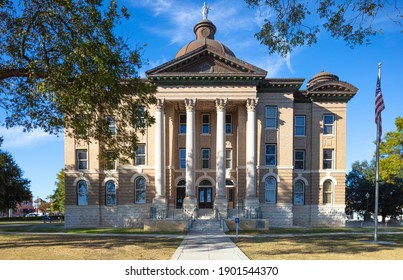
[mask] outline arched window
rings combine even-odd
[[[144,177],[137,177],[135,181],[135,203],[146,203],[146,181]]]
[[[271,176],[270,176],[265,179],[265,202],[268,203],[276,203],[277,195],[277,182],[275,178]]]
[[[106,196],[106,204],[107,206],[111,206],[116,205],[116,189],[115,182],[110,180],[109,182],[108,180],[105,186]]]
[[[331,181],[332,180],[326,180],[323,184],[323,204],[331,204],[334,202],[332,201],[333,195],[333,185]]]
[[[80,205],[88,205],[88,189],[87,182],[84,180],[80,180],[77,184],[77,204]]]
[[[208,180],[204,180],[200,182],[199,186],[212,186],[211,182]]]
[[[294,205],[304,205],[304,196],[305,186],[303,181],[301,180],[299,180],[295,182],[294,187]]]

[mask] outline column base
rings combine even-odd
[[[214,210],[219,212],[221,215],[221,216],[225,218],[227,215],[227,211],[228,203],[226,197],[216,197],[214,201]]]
[[[183,201],[183,207],[182,207],[186,216],[191,217],[193,214],[194,218],[196,214],[195,212],[197,208],[197,200],[195,196],[186,196]]]

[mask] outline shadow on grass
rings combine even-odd
[[[81,249],[85,248],[90,249],[112,249],[129,245],[136,245],[146,250],[151,249],[155,249],[157,245],[159,248],[176,249],[181,241],[176,239],[153,237],[143,237],[139,236],[133,237],[109,237],[101,236],[103,237],[87,235],[89,236],[65,235],[17,235],[11,236],[7,235],[7,236],[0,237],[0,249],[13,249],[17,250],[21,248],[36,247],[40,248],[49,247],[77,248]]]

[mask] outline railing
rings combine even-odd
[[[189,231],[192,226],[192,224],[195,218],[195,216],[197,212],[197,208],[193,207],[187,207],[185,208],[189,208],[187,209],[184,208],[186,207],[183,208],[184,212],[191,210],[189,209],[191,208],[192,208],[194,209],[190,211],[192,211],[190,215],[187,224],[188,222],[187,227],[187,228]],[[185,215],[186,217],[186,214]]]
[[[223,229],[224,227],[224,218],[223,218],[221,213],[220,212],[217,207],[214,210],[215,219],[218,221],[219,219],[220,223],[220,228]]]
[[[150,219],[155,220],[162,220],[166,219],[167,215],[167,210],[162,208],[150,207]]]
[[[262,212],[260,208],[261,207],[251,208],[247,208],[243,206],[239,206],[233,209],[228,209],[227,212],[227,217],[228,219],[232,218],[237,217],[248,219],[261,219],[262,217]]]

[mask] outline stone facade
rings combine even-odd
[[[105,170],[105,165],[97,159],[101,146],[97,143],[81,143],[65,136],[66,201],[66,218],[65,223],[67,227],[142,227],[149,224],[154,212],[160,213],[158,219],[173,219],[170,214],[183,210],[182,215],[175,214],[185,220],[196,209],[215,209],[224,217],[233,214],[257,213],[254,218],[269,220],[270,227],[309,226],[334,226],[344,224],[346,135],[346,102],[355,95],[357,89],[331,73],[321,72],[310,79],[305,90],[300,89],[304,79],[267,79],[265,71],[236,58],[232,51],[214,38],[216,28],[211,21],[204,19],[195,26],[196,39],[180,50],[174,59],[147,72],[147,79],[158,86],[156,95],[158,102],[149,112],[157,118],[155,124],[139,137],[142,148],[130,164],[118,164],[114,170]]]

